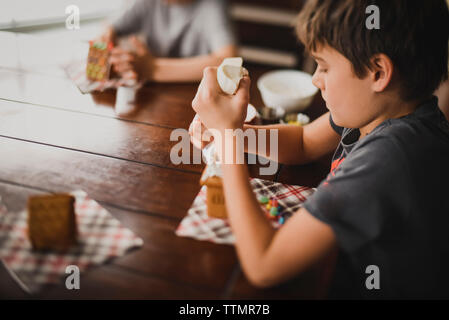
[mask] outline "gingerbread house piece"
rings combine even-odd
[[[200,184],[207,187],[206,190],[206,194],[207,212],[208,216],[215,218],[226,219],[227,217],[227,213],[222,182],[222,178],[221,169],[218,164],[208,164],[204,170],[200,180]]]
[[[91,41],[89,49],[86,70],[86,75],[89,80],[96,81],[101,81],[109,79],[111,71],[111,66],[109,62],[109,58],[110,52],[113,46],[112,43],[96,42]]]
[[[77,230],[74,206],[75,202],[75,198],[68,194],[57,194],[53,195],[31,196],[28,200],[28,235],[34,250],[49,250],[64,251],[76,243]]]

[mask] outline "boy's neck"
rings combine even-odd
[[[395,102],[391,101],[382,105],[381,110],[392,110],[389,112],[385,112],[380,115],[372,121],[364,126],[359,128],[360,134],[359,140],[367,135],[379,125],[384,121],[388,119],[394,119],[402,117],[414,112],[420,103],[415,101],[411,102],[397,101]],[[400,109],[396,108],[400,105]]]

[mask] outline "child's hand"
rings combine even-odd
[[[204,71],[202,80],[195,97],[192,102],[192,106],[199,116],[202,122],[209,130],[214,129],[221,132],[225,129],[242,129],[246,115],[249,98],[250,80],[248,76],[243,77],[240,82],[239,87],[235,95],[229,95],[224,93],[221,89],[217,81],[217,67],[207,67]]]
[[[213,141],[213,137],[198,117],[196,116],[191,123],[189,127],[189,132],[191,143],[197,148],[201,150],[207,145],[211,142]]]
[[[109,26],[94,40],[106,43],[112,42],[115,46],[116,40],[116,35],[115,31],[112,26]]]
[[[120,74],[125,79],[134,79],[140,81],[145,81],[150,79],[151,71],[154,58],[149,51],[145,44],[136,38],[132,36],[131,41],[135,49],[134,51],[126,50],[119,47],[113,48],[111,53],[110,62],[113,66],[114,70]]]

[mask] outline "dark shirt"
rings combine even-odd
[[[412,113],[401,118],[385,120],[366,136],[359,140],[360,133],[358,129],[343,128],[336,125],[330,116],[331,125],[342,137],[333,157],[331,171],[326,179],[318,186],[317,190],[303,205],[312,215],[331,226],[336,236],[339,251],[330,298],[449,298],[449,124],[439,109],[436,96],[421,105]],[[374,272],[366,270],[371,264],[379,268],[380,289],[367,289],[366,281]]]

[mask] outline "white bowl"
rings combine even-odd
[[[310,104],[318,89],[312,83],[312,76],[307,73],[295,70],[275,70],[267,73],[260,77],[257,82],[258,89],[259,89],[265,106],[272,108],[280,108],[284,109],[286,113],[291,112],[297,112],[305,110]]]

